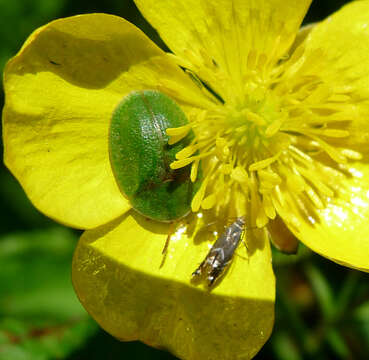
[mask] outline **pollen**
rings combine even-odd
[[[329,71],[329,61],[321,49],[308,50],[303,43],[292,55],[288,54],[278,59],[275,53],[267,55],[252,48],[243,55],[246,60],[240,63],[237,72],[224,68],[206,54],[196,54],[190,50],[186,52],[188,59],[184,59],[171,55],[186,71],[212,102],[213,106],[198,108],[189,113],[189,124],[181,128],[166,130],[172,144],[183,138],[192,130],[195,135],[194,141],[176,155],[176,159],[170,166],[175,169],[191,165],[191,180],[195,181],[201,168],[203,181],[192,202],[193,213],[203,211],[210,212],[215,217],[235,218],[247,215],[251,222],[250,226],[263,227],[280,212],[290,217],[289,223],[297,227],[303,220],[312,225],[318,221],[317,211],[326,207],[331,198],[341,193],[340,183],[343,178],[353,176],[349,171],[348,162],[361,159],[362,155],[350,144],[351,124],[359,115],[356,105],[359,100],[352,87],[342,83],[338,75]]]

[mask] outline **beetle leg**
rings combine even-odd
[[[168,235],[166,239],[166,241],[162,250],[162,254],[163,256],[162,261],[160,265],[160,268],[164,265],[166,257],[169,244],[172,236],[176,227],[176,222],[175,224],[174,222],[170,224]]]
[[[172,233],[169,233],[166,239],[166,241],[162,250],[162,255],[165,255],[167,251],[171,237]]]

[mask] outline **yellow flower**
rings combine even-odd
[[[82,303],[103,328],[121,340],[139,340],[156,347],[162,347],[185,359],[251,359],[269,337],[273,325],[275,281],[271,265],[269,236],[281,250],[294,251],[296,237],[313,250],[339,263],[365,271],[369,270],[369,167],[367,163],[369,152],[369,1],[353,2],[323,22],[294,38],[311,1],[249,0],[223,0],[216,3],[209,0],[136,0],[137,5],[174,54],[165,54],[139,30],[123,19],[103,14],[84,15],[55,21],[35,31],[6,67],[5,78],[6,103],[3,115],[5,163],[17,178],[36,207],[55,220],[72,227],[86,229],[76,250],[73,267],[73,282]],[[192,166],[191,178],[196,179],[198,166],[202,167],[204,180],[192,203],[193,214],[184,220],[170,242],[165,262],[161,254],[171,225],[148,220],[134,212],[116,184],[109,161],[108,146],[109,123],[114,109],[127,93],[141,89],[158,89],[177,101],[188,117],[196,138],[191,145],[179,153],[172,167]],[[214,222],[218,231],[229,219],[245,215],[247,253],[239,251],[227,273],[210,291],[190,282],[191,274],[203,260],[212,241],[206,223]],[[180,130],[168,130],[173,142],[182,135]]]

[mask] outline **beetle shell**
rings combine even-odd
[[[179,127],[188,124],[186,116],[177,104],[171,99],[159,91],[151,90],[142,91],[134,91],[124,97],[113,113],[109,137],[109,149],[111,165],[117,182],[121,190],[129,199],[134,209],[145,216],[158,221],[172,221],[183,217],[190,211],[192,199],[197,190],[199,181],[192,183],[190,179],[190,165],[176,170],[170,169],[170,163],[175,160],[175,154],[190,143],[193,133],[173,145],[168,144],[169,138],[165,129]]]

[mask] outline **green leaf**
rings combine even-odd
[[[350,353],[350,351],[347,346],[344,339],[340,334],[338,331],[333,328],[332,328],[327,332],[326,337],[329,345],[334,352],[338,359],[347,359],[351,358]]]
[[[273,336],[271,341],[274,352],[276,355],[277,359],[284,360],[302,360],[302,357],[299,352],[298,348],[289,334],[283,331],[279,331],[275,336]]]
[[[0,360],[15,360],[19,359],[36,360],[63,359],[82,345],[90,336],[94,335],[98,327],[89,317],[79,302],[74,292],[70,278],[70,270],[72,257],[77,238],[77,234],[63,227],[56,227],[45,230],[13,234],[0,238],[0,261],[1,265],[0,280]]]
[[[369,327],[369,301],[367,301],[356,308],[354,314],[354,318],[358,320],[358,321],[367,322]]]
[[[310,282],[315,294],[321,310],[323,315],[328,322],[333,318],[335,308],[334,303],[334,297],[333,292],[329,283],[318,267],[311,263],[305,265],[305,272]]]

